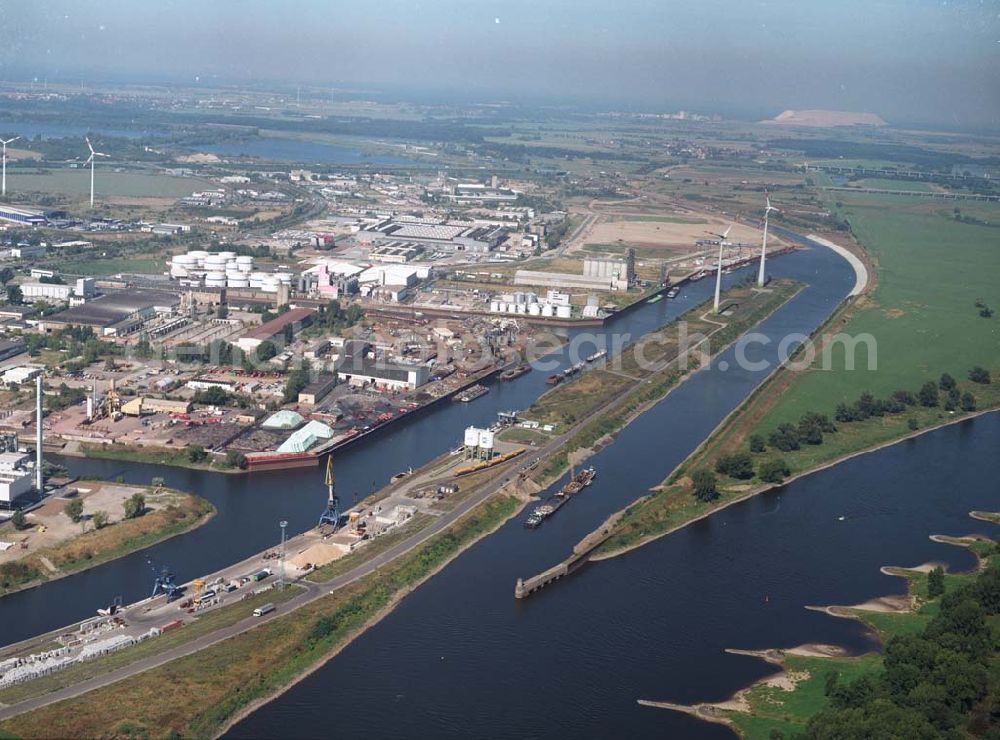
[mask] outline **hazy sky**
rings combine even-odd
[[[1000,127],[1000,4],[997,0],[517,0],[158,0],[0,0],[0,77],[11,79],[173,78],[189,82],[262,80],[405,92],[425,99],[435,94],[452,98],[575,101],[595,106],[659,110],[686,108],[772,114],[789,107],[872,111],[895,123],[935,122],[964,127]]]

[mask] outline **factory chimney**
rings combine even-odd
[[[40,495],[44,492],[43,463],[43,450],[42,452],[43,438],[42,389],[42,376],[38,375],[36,379],[36,484],[37,490]]]

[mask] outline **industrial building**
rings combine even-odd
[[[517,270],[514,279],[515,285],[526,285],[585,289],[595,291],[626,291],[635,284],[635,269],[634,250],[628,249],[625,259],[617,259],[588,257],[583,260],[583,273],[579,274],[524,270]]]
[[[253,329],[237,340],[237,344],[242,350],[249,352],[254,350],[266,341],[272,341],[284,335],[287,327],[292,327],[292,333],[296,332],[310,324],[315,313],[314,309],[300,308],[292,309],[269,321]]]
[[[26,345],[23,339],[18,338],[11,340],[0,340],[0,361],[4,361],[25,351]]]
[[[415,365],[391,362],[383,359],[375,359],[370,356],[370,346],[365,342],[354,340],[345,343],[343,351],[337,360],[335,366],[340,378],[354,385],[373,385],[379,388],[392,389],[414,389],[425,384],[429,377],[429,368],[424,365]]]
[[[358,232],[357,238],[362,243],[371,243],[405,241],[430,246],[443,251],[466,251],[483,253],[491,251],[501,243],[508,233],[506,227],[489,224],[479,224],[472,222],[457,222],[430,220],[399,220],[387,218]]]
[[[51,332],[70,326],[91,326],[99,336],[110,337],[124,336],[140,330],[145,322],[157,315],[173,314],[181,299],[172,292],[149,289],[130,289],[107,294],[39,320],[38,324],[40,331]]]
[[[315,380],[309,383],[303,390],[299,392],[297,400],[300,404],[315,405],[328,395],[337,384],[337,377],[334,375],[322,375]]]
[[[83,302],[94,297],[96,293],[96,280],[92,278],[79,278],[72,284],[48,283],[44,282],[32,283],[20,284],[23,300],[28,303],[41,302],[52,303],[66,303]]]
[[[488,186],[478,183],[464,183],[455,185],[452,192],[443,194],[445,198],[457,203],[511,203],[517,200],[518,192],[505,188],[501,188],[494,185]]]
[[[371,250],[369,255],[370,261],[385,263],[407,263],[419,257],[424,251],[424,247],[416,243],[401,241],[392,241],[380,244]]]
[[[31,468],[31,454],[12,451],[0,452],[0,508],[10,509],[18,499],[32,491],[33,485],[33,472]]]
[[[35,226],[41,226],[45,224],[47,220],[43,212],[38,210],[12,206],[8,205],[0,205],[0,220],[24,225]]]

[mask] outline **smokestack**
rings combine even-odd
[[[36,376],[36,486],[39,494],[44,493],[43,464],[43,453],[42,449],[43,441],[43,431],[42,426],[43,422],[42,405],[42,375]]]

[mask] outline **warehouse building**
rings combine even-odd
[[[38,210],[12,206],[8,205],[0,205],[0,220],[23,225],[36,226],[41,226],[45,224],[47,220],[43,212]]]
[[[39,320],[38,324],[40,331],[51,332],[70,326],[91,326],[99,336],[110,337],[124,336],[136,332],[150,319],[157,315],[168,315],[174,312],[180,301],[179,296],[171,292],[149,289],[130,289],[107,294]]]
[[[364,342],[353,340],[345,343],[344,350],[336,362],[335,366],[339,377],[352,385],[370,385],[384,389],[405,389],[412,390],[425,384],[429,377],[429,368],[424,365],[415,365],[392,362],[382,359],[377,359],[370,356],[370,346]]]
[[[404,241],[432,247],[444,251],[466,251],[482,253],[492,251],[503,241],[507,233],[506,227],[489,224],[484,225],[471,222],[459,222],[424,220],[398,220],[387,218],[358,232],[357,238],[361,244]]]
[[[293,334],[310,324],[315,313],[314,309],[300,308],[292,309],[269,321],[251,330],[237,341],[237,345],[246,352],[255,351],[264,341],[273,341],[284,336],[286,328],[290,326]]]

